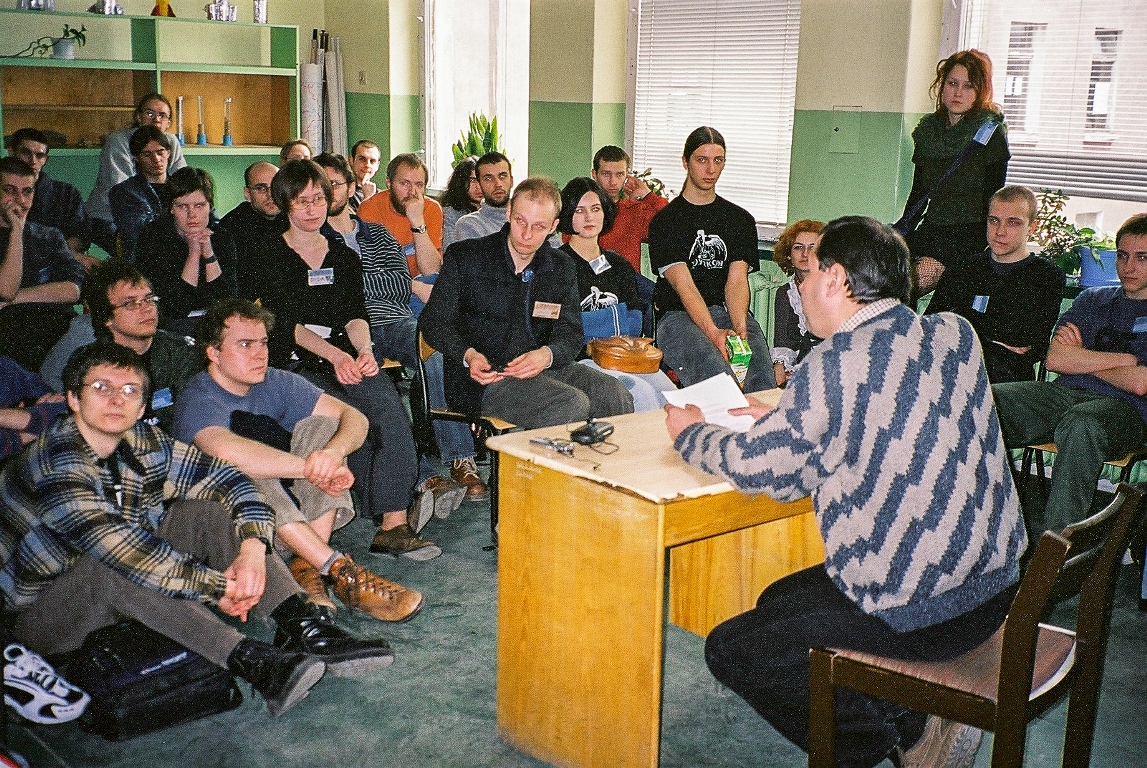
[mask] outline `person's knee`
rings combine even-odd
[[[547,421],[551,424],[562,424],[588,420],[591,415],[591,401],[588,395],[571,387],[553,400],[547,411],[549,417]]]
[[[1066,446],[1085,444],[1103,450],[1112,442],[1112,437],[1103,421],[1094,414],[1082,409],[1076,408],[1067,412],[1056,427],[1054,434],[1055,442],[1061,451]]]

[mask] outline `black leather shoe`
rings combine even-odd
[[[356,639],[334,624],[333,619],[297,595],[293,595],[272,611],[271,618],[276,622],[275,646],[282,650],[305,653],[323,660],[331,674],[346,677],[355,676],[388,667],[395,658],[389,645],[384,639],[370,640]]]
[[[228,656],[227,666],[231,672],[247,680],[263,696],[272,717],[277,717],[307,696],[310,690],[322,677],[325,671],[325,664],[321,659],[301,653],[285,651],[255,639],[245,637]]]

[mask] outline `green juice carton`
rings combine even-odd
[[[726,337],[726,346],[729,356],[730,365],[739,384],[743,384],[746,377],[748,368],[752,357],[752,352],[747,342],[741,337],[736,335]]]

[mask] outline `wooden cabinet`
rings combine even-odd
[[[5,135],[26,125],[62,135],[58,146],[81,154],[96,153],[106,133],[130,126],[135,102],[151,90],[162,92],[175,106],[178,95],[184,97],[184,133],[190,154],[266,154],[298,134],[297,27],[171,18],[32,12],[0,8],[0,24],[4,29],[0,52],[0,125]],[[87,27],[87,45],[77,49],[76,60],[10,57],[34,38],[59,35],[64,24]],[[196,96],[204,96],[204,125],[209,146],[195,147],[197,124]],[[223,99],[231,96],[232,146],[223,147]],[[177,132],[174,116],[170,132]]]

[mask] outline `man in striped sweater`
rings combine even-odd
[[[812,332],[825,339],[798,367],[774,410],[756,404],[732,412],[752,414],[758,421],[743,434],[705,423],[698,409],[667,407],[669,431],[685,461],[721,476],[741,490],[789,501],[810,495],[826,549],[826,563],[791,575],[766,588],[755,608],[718,626],[707,639],[706,660],[715,676],[741,696],[793,743],[808,748],[808,648],[830,645],[908,659],[950,659],[985,641],[1003,622],[1019,579],[1019,558],[1028,543],[978,343],[972,327],[957,315],[942,313],[921,318],[905,305],[911,286],[909,254],[899,235],[872,219],[849,217],[831,222],[821,234],[800,292]],[[891,756],[900,766],[972,766],[980,734],[977,730],[843,690],[838,696],[837,745],[840,765],[872,766]]]

